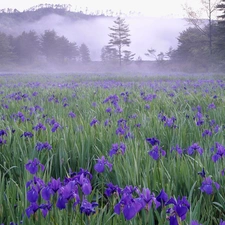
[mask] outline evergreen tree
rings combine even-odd
[[[130,64],[131,62],[132,60],[133,62],[135,54],[130,51],[126,50],[124,50],[123,53],[124,53],[123,62],[127,63],[125,64]]]
[[[54,30],[45,30],[44,34],[42,35],[41,36],[41,41],[40,43],[41,47],[41,51],[44,56],[46,56],[47,61],[51,62],[55,62],[57,58],[58,53],[58,49],[57,46],[58,42],[57,41],[59,37],[58,36]]]
[[[39,54],[40,45],[39,44],[39,39],[35,31],[30,31],[27,33],[28,32],[24,32],[16,38],[15,37],[14,46],[14,50],[16,57],[16,61],[19,63],[33,63]]]
[[[91,61],[90,54],[90,52],[87,46],[83,43],[79,48],[79,53],[81,62],[86,63]]]
[[[56,41],[57,54],[57,58],[60,63],[64,63],[73,60],[77,61],[76,60],[79,55],[78,49],[76,43],[73,43],[69,42],[69,40],[63,36],[59,37],[58,37]]]
[[[191,66],[189,67],[196,70],[199,69],[203,69],[206,71],[210,68],[212,60],[212,58],[210,54],[209,56],[209,51],[208,38],[198,29],[194,27],[190,27],[185,30],[181,32],[178,38],[178,45],[177,49],[171,52],[171,58],[174,62],[178,62],[182,64],[185,64]],[[207,27],[204,28],[207,29]]]
[[[118,53],[116,52],[118,52],[117,49],[113,48],[112,48],[109,46],[104,46],[101,51],[101,60],[104,62],[109,62],[114,63],[116,61]]]
[[[222,0],[220,4],[217,5],[217,7],[218,11],[222,14],[218,17],[217,28],[216,42],[215,44],[216,48],[216,52],[219,58],[220,59],[224,61],[225,59],[225,0]]]
[[[213,54],[213,40],[214,42],[213,31],[214,25],[213,14],[216,12],[217,6],[221,0],[201,0],[200,3],[202,6],[203,7],[199,10],[201,11],[195,11],[189,6],[187,4],[185,9],[187,14],[187,21],[202,33],[208,40],[208,47],[209,55],[212,56]],[[207,18],[208,22],[207,27],[209,29],[205,29],[206,25],[205,20],[202,19],[202,13],[204,13]]]
[[[12,50],[13,50],[11,45],[10,44],[9,38],[6,34],[2,33],[0,33],[0,65],[3,65],[11,61],[12,61]]]
[[[129,31],[130,33],[129,27],[130,26],[125,23],[125,19],[122,18],[118,16],[114,22],[114,26],[108,28],[113,32],[109,34],[110,39],[107,47],[109,52],[112,53],[116,53],[116,58],[119,62],[120,67],[121,65],[124,57],[123,53],[127,54],[127,52],[125,51],[123,51],[123,47],[125,46],[129,47],[131,42],[130,38],[129,38],[130,36]]]

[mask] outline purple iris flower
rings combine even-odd
[[[216,107],[214,103],[212,103],[208,105],[208,109],[216,109]]]
[[[32,187],[30,188],[34,187],[38,194],[39,194],[43,187],[45,187],[45,183],[44,182],[41,178],[34,176],[32,180],[28,181],[26,184],[26,188]]]
[[[221,218],[219,225],[225,225],[225,220],[224,222]]]
[[[76,114],[71,111],[72,112],[69,112],[68,116],[72,118],[75,118],[76,116]]]
[[[216,123],[216,121],[215,120],[211,120],[210,119],[209,124],[211,127],[215,125]]]
[[[107,186],[106,191],[105,189],[105,194],[108,198],[109,197],[113,194],[117,194],[117,195],[121,193],[122,190],[121,189],[118,185],[113,185],[112,183],[108,183]]]
[[[145,204],[145,209],[149,211],[151,208],[153,201],[155,205],[156,206],[156,210],[161,204],[161,203],[157,201],[155,196],[153,192],[151,195],[151,191],[147,188],[143,188],[142,193],[139,194],[140,197],[144,200]]]
[[[98,205],[96,202],[92,202],[92,203],[89,202],[85,199],[83,199],[83,200],[80,207],[80,212],[86,214],[88,216],[95,213],[95,207],[99,206]]]
[[[164,126],[169,126],[167,127],[175,128],[176,126],[175,127],[174,123],[176,119],[173,117],[171,118],[166,118],[166,120],[164,124]]]
[[[75,201],[73,205],[75,206],[76,205],[80,203],[80,199],[78,191],[78,186],[76,181],[72,180],[65,185],[60,187],[58,191],[58,197],[57,201],[56,206],[61,210],[66,208],[66,204],[67,204],[69,200],[74,199]]]
[[[52,148],[52,146],[47,142],[41,143],[43,142],[38,142],[35,147],[36,150],[38,151],[42,151],[44,149],[51,150]]]
[[[0,146],[4,144],[6,144],[6,140],[4,140],[4,139],[0,137]]]
[[[106,119],[104,123],[105,127],[106,126],[110,125],[111,121],[108,119]]]
[[[204,167],[201,172],[198,172],[199,175],[203,178],[205,178],[205,174]]]
[[[59,177],[57,180],[53,178],[51,178],[51,182],[50,180],[49,185],[53,192],[56,193],[59,189],[61,186],[61,182]]]
[[[29,160],[27,164],[25,166],[26,170],[27,170],[32,174],[36,174],[38,171],[38,166],[40,166],[42,171],[44,171],[44,167],[45,169],[44,164],[43,166],[37,158],[33,159],[35,160]]]
[[[110,107],[106,109],[106,112],[110,114],[112,113],[112,107],[111,109]]]
[[[141,126],[141,124],[140,123],[133,125],[138,128],[142,127]]]
[[[197,151],[200,155],[202,155],[204,150],[202,149],[204,148],[202,148],[196,143],[192,144],[187,150],[188,154],[191,155],[195,152],[193,151]]]
[[[46,217],[48,212],[51,210],[52,206],[52,205],[49,201],[47,204],[43,204],[39,205],[39,209],[40,209],[44,218]]]
[[[202,137],[211,136],[212,136],[212,132],[211,131],[206,129],[206,130],[203,131],[202,136]]]
[[[196,125],[199,126],[203,125],[204,121],[202,113],[198,111],[195,116],[194,119],[196,119]]]
[[[31,203],[29,207],[25,210],[26,212],[27,217],[30,218],[30,216],[36,212],[39,208],[38,204],[35,202],[33,203]]]
[[[16,118],[19,118],[23,123],[26,119],[22,112],[18,112],[16,116],[18,117]]]
[[[50,186],[51,185],[48,185],[44,187],[41,192],[41,195],[44,200],[49,201],[51,197],[51,195],[55,194],[54,193]]]
[[[167,118],[162,112],[158,114],[158,118],[161,122],[165,122]]]
[[[117,113],[122,113],[123,111],[123,109],[117,104],[116,106],[115,104],[115,108],[114,112]]]
[[[220,186],[219,184],[215,182],[209,177],[205,177],[200,188],[200,190],[203,192],[207,192],[205,193],[209,195],[213,194],[213,187],[214,185],[216,189],[219,190]]]
[[[3,135],[7,136],[7,134],[6,130],[0,130],[0,136],[5,136]]]
[[[160,157],[161,156],[165,156],[166,154],[166,153],[162,148],[157,145],[154,145],[150,151],[148,153],[154,160],[158,160]]]
[[[121,153],[123,155],[124,155],[126,148],[126,146],[122,141],[119,145],[118,143],[112,144],[112,147],[109,152],[109,156],[112,157],[113,155]]]
[[[219,132],[220,126],[218,125],[217,124],[214,128],[214,132],[217,133]]]
[[[152,146],[157,145],[161,144],[160,143],[160,141],[155,137],[151,137],[153,138],[146,138],[146,141],[152,145]]]
[[[150,109],[150,105],[146,104],[145,107],[145,109],[148,109],[146,110]]]
[[[185,196],[181,200],[179,196],[177,200],[176,199],[172,197],[164,204],[166,205],[170,205],[170,204],[174,205],[173,208],[169,208],[167,211],[168,214],[169,212],[171,218],[170,219],[170,224],[172,225],[177,223],[178,225],[177,216],[182,220],[180,221],[182,221],[186,219],[186,215],[189,209],[190,209],[190,205]]]
[[[37,201],[39,196],[37,191],[33,186],[27,193],[27,200],[31,203],[33,203]]]
[[[156,198],[157,201],[163,205],[167,202],[168,198],[168,196],[166,192],[165,193],[164,189],[162,189],[158,196]]]
[[[225,147],[224,146],[217,142],[215,145],[215,146],[216,151],[217,149],[216,154],[213,155],[212,158],[213,161],[216,162],[225,155]]]
[[[61,210],[66,208],[66,203],[69,201],[65,198],[64,198],[62,194],[59,194],[59,196],[56,203],[56,206]]]
[[[112,164],[107,161],[103,155],[100,159],[99,158],[96,165],[95,163],[94,169],[99,173],[103,173],[105,169],[105,166],[107,166],[111,172],[112,168]]]
[[[121,199],[118,204],[116,204],[114,208],[114,212],[119,215],[121,212],[122,211],[124,216],[126,220],[131,220],[141,209],[145,207],[145,203],[143,199],[139,198],[133,198],[132,194],[130,192],[126,192],[130,190],[126,188],[123,191],[123,195]]]
[[[145,96],[144,95],[143,100],[147,101],[151,101],[157,97],[155,94],[149,94]]]
[[[123,127],[118,127],[116,130],[116,134],[120,136],[122,136],[126,134],[127,129]]]
[[[60,127],[60,124],[56,122],[55,122],[52,127],[51,131],[54,132]]]
[[[38,123],[37,125],[33,127],[33,130],[37,131],[42,130],[46,130],[46,128],[42,123]]]
[[[33,134],[30,132],[25,132],[19,137],[21,137],[25,136],[23,137],[28,138],[29,136],[29,138],[33,137]]]
[[[172,147],[170,151],[170,152],[175,151],[180,155],[182,155],[183,151],[181,147],[178,145],[175,146],[177,147]]]
[[[99,121],[97,119],[93,119],[90,123],[90,126],[96,126],[94,125],[99,124]]]
[[[89,179],[82,173],[80,176],[80,180],[79,180],[81,187],[82,191],[85,195],[89,195],[92,191],[92,187]]]
[[[178,223],[176,215],[173,215],[173,214],[169,217],[170,225],[179,225],[179,223]],[[169,210],[167,210],[167,213],[170,213],[170,211],[173,211],[169,209]],[[172,213],[172,212],[171,212]]]

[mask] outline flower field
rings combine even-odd
[[[89,74],[21,75],[0,75],[0,224],[8,225],[23,224],[46,224],[63,225],[67,224],[104,225],[130,224],[173,225],[189,224],[196,225],[225,225],[225,219],[225,138],[225,79],[221,76],[199,76],[192,77],[188,75],[158,76],[93,75]]]

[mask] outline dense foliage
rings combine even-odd
[[[38,63],[46,63],[44,62],[61,64],[63,65],[69,62],[75,62],[79,61],[86,62],[91,61],[88,47],[83,43],[80,47],[74,42],[70,42],[66,37],[62,36],[58,36],[54,30],[45,30],[44,34],[39,35],[34,31],[24,32],[20,35],[16,37],[2,33],[0,33],[0,65],[14,64],[19,65],[26,65]]]

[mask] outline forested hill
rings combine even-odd
[[[71,21],[84,20],[89,20],[98,17],[104,17],[103,13],[98,15],[93,13],[91,14],[86,14],[85,12],[81,11],[70,11],[70,5],[61,5],[45,4],[41,4],[28,9],[21,12],[16,9],[4,9],[0,10],[0,31],[9,33],[8,32],[10,27],[14,27],[16,25],[27,23],[32,23],[36,22],[40,20],[44,17],[46,17],[53,14],[56,15],[61,16]]]

